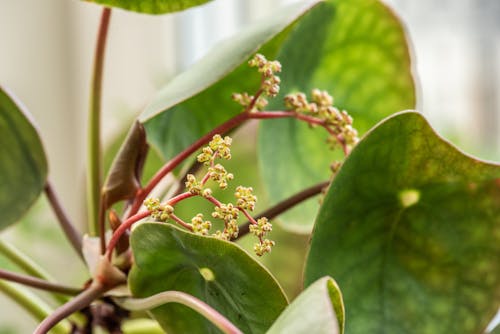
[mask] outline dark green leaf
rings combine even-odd
[[[83,0],[85,1],[100,4],[111,7],[116,7],[131,11],[150,14],[162,14],[180,11],[209,2],[210,0]]]
[[[294,334],[329,333],[331,334],[343,333],[344,321],[344,308],[341,293],[335,281],[327,276],[315,282],[299,295],[284,311],[266,334],[283,334],[281,333]]]
[[[250,69],[246,63],[242,64],[266,42],[273,38],[259,51],[270,57],[274,57],[287,32],[280,33],[319,0],[309,0],[299,4],[295,4],[285,8],[262,21],[249,26],[235,36],[218,44],[200,61],[168,83],[160,92],[139,118],[145,124],[148,140],[162,152],[165,158],[169,158],[176,154],[224,121],[241,112],[241,107],[231,100],[231,93],[245,91],[252,92],[258,89],[260,78],[254,69]]]
[[[310,284],[326,274],[334,277],[342,290],[347,313],[347,333],[481,333],[496,312],[500,303],[500,195],[500,166],[480,161],[464,154],[436,134],[420,114],[406,111],[389,118],[380,124],[362,140],[352,152],[332,184],[316,222],[305,272],[305,283]]]
[[[144,128],[139,122],[135,122],[122,145],[113,162],[103,187],[102,193],[105,200],[105,207],[108,208],[113,204],[120,200],[129,199],[135,196],[140,187],[140,183],[141,173],[148,150]]]
[[[147,297],[163,291],[174,290],[186,292],[204,301],[221,313],[245,333],[263,333],[268,329],[288,304],[280,287],[269,272],[238,246],[232,243],[209,237],[198,236],[181,230],[169,224],[149,223],[141,223],[132,231],[131,242],[135,263],[129,277],[129,285],[134,297]],[[153,314],[165,331],[173,333],[219,333],[217,329],[204,318],[185,306],[176,304],[168,304],[152,310]]]
[[[0,87],[0,212],[2,212],[0,223],[0,229],[7,227],[18,220],[30,208],[42,191],[46,181],[47,173],[47,163],[41,140],[28,115],[21,107],[5,90]]]
[[[334,97],[336,106],[349,112],[354,117],[354,127],[363,132],[388,115],[398,111],[415,108],[415,89],[411,71],[409,51],[402,24],[386,6],[375,0],[352,0],[334,1],[330,0],[320,4],[308,13],[298,24],[284,45],[278,57],[283,66],[281,95],[269,106],[272,110],[283,109],[282,96],[294,91],[302,91],[308,95],[313,88],[329,91]],[[326,132],[320,128],[312,130],[305,124],[289,119],[261,122],[259,141],[260,158],[263,176],[271,199],[276,203],[299,191],[321,181],[328,180],[330,163],[342,156],[329,151],[325,143]],[[284,227],[297,232],[310,232],[318,206],[318,200],[312,200],[283,216]]]

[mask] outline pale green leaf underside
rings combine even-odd
[[[43,190],[46,181],[47,171],[47,162],[40,138],[29,117],[7,92],[0,87],[0,209],[1,215],[0,230],[16,222],[31,206]]]
[[[83,1],[92,2],[107,6],[120,8],[141,13],[154,14],[163,14],[180,11],[209,2],[210,0],[85,0]]]
[[[284,333],[291,334],[305,334],[320,333],[339,334],[343,333],[344,314],[344,310],[341,292],[334,280],[328,277],[325,277],[318,280],[301,293],[285,310],[269,330],[266,334],[280,334]]]
[[[406,111],[389,118],[380,124],[361,141],[348,158],[330,188],[316,222],[305,272],[306,285],[327,274],[334,277],[342,290],[346,307],[347,333],[406,333],[410,334],[481,333],[500,306],[500,165],[483,162],[464,154],[436,134],[420,114]]]
[[[185,232],[169,224],[149,223],[142,223],[133,230],[131,240],[135,263],[129,277],[129,285],[134,297],[145,297],[169,290],[183,291],[204,301],[221,313],[245,333],[264,333],[272,324],[287,305],[287,300],[278,284],[266,269],[235,244],[210,237],[204,237]],[[204,318],[185,306],[177,304],[168,304],[152,310],[152,313],[164,330],[170,333],[220,333],[217,329]]]
[[[184,149],[203,135],[230,118],[241,112],[241,107],[231,100],[231,93],[245,91],[252,92],[258,89],[260,79],[255,69],[250,69],[245,62],[248,58],[258,50],[270,57],[275,56],[285,34],[281,32],[319,0],[309,0],[296,4],[290,5],[262,20],[248,26],[234,36],[216,45],[205,57],[169,82],[157,95],[140,116],[140,120],[146,127],[148,141],[156,147],[167,160]]]
[[[333,96],[337,107],[348,111],[354,117],[354,127],[363,132],[387,115],[406,109],[415,108],[415,89],[411,69],[408,46],[402,24],[386,6],[376,0],[344,0],[340,1],[327,1],[312,9],[297,25],[284,45],[278,57],[283,66],[281,95],[269,107],[274,110],[283,108],[282,96],[291,92],[300,91],[309,94],[311,89],[316,88],[329,91]],[[325,143],[326,135],[322,128],[311,129],[306,125],[290,119],[261,122],[259,144],[261,170],[271,199],[277,202],[318,182],[328,180],[330,163],[342,156],[329,150]],[[298,232],[310,232],[318,209],[318,201],[314,199],[282,216],[284,228]]]

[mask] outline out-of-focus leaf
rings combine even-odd
[[[180,11],[207,3],[212,0],[85,0],[83,1],[92,2],[111,7],[116,7],[135,12],[151,14],[163,14]]]
[[[292,334],[301,334],[322,333],[339,334],[343,333],[344,323],[344,307],[342,299],[342,295],[335,281],[327,276],[315,282],[299,295],[285,310],[269,330],[266,334],[279,334],[283,333]]]
[[[211,237],[204,237],[185,232],[169,224],[149,223],[141,223],[132,230],[131,243],[135,262],[129,277],[129,287],[135,297],[147,297],[164,291],[173,290],[182,291],[201,299],[222,314],[245,333],[264,333],[278,317],[287,305],[286,298],[278,284],[267,270],[237,245]],[[152,310],[152,313],[165,331],[173,333],[220,333],[217,329],[203,317],[187,307],[177,304],[167,304]]]
[[[28,114],[4,89],[0,86],[0,209],[1,215],[0,230],[16,222],[32,205],[43,190],[47,175],[47,163],[43,147],[39,136]]]
[[[326,90],[334,97],[336,106],[349,112],[354,117],[354,127],[363,132],[387,115],[406,109],[415,108],[415,89],[412,75],[408,45],[401,21],[383,4],[376,0],[331,0],[319,4],[301,19],[285,43],[278,56],[283,67],[281,93],[271,104],[269,109],[279,110],[284,107],[282,97],[290,92],[301,91],[309,95],[312,88]],[[276,203],[303,189],[329,178],[330,164],[341,156],[330,151],[325,143],[326,133],[322,128],[311,129],[306,124],[290,119],[260,122],[259,145],[261,171],[271,199]],[[282,216],[283,226],[291,231],[309,233],[319,206],[317,200],[313,199]]]
[[[129,132],[113,162],[103,186],[103,197],[105,200],[104,206],[107,208],[118,201],[132,198],[140,188],[140,181],[142,168],[147,154],[148,148],[144,127],[139,122],[135,122]]]
[[[346,308],[347,332],[358,333],[480,333],[496,313],[500,302],[500,175],[500,165],[483,162],[464,154],[438,136],[420,114],[413,112],[404,112],[391,117],[380,124],[361,141],[346,160],[331,186],[316,222],[305,272],[305,281],[307,285],[326,275],[334,276],[342,291]]]
[[[156,146],[165,158],[170,158],[194,142],[203,135],[241,111],[241,107],[231,100],[231,93],[245,91],[252,92],[258,89],[260,78],[254,69],[250,69],[245,62],[250,56],[258,50],[267,56],[274,57],[288,31],[281,32],[314,5],[319,0],[309,0],[286,7],[263,20],[249,26],[241,31],[236,35],[218,44],[200,61],[172,80],[160,91],[156,97],[140,116],[140,120],[145,125],[149,142]]]

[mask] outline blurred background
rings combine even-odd
[[[2,2],[0,12],[0,84],[10,88],[32,113],[40,129],[50,164],[50,176],[72,218],[84,229],[84,183],[86,116],[91,68],[96,32],[101,9],[96,5],[74,0],[18,0]],[[500,161],[500,104],[498,91],[500,86],[500,2],[496,0],[446,0],[438,1],[386,0],[405,23],[413,45],[415,69],[419,79],[419,96],[418,109],[424,113],[439,132],[468,152],[490,160]],[[174,15],[150,16],[115,10],[112,15],[106,59],[103,90],[104,134],[106,146],[110,146],[164,83],[198,59],[216,42],[233,34],[244,25],[279,10],[287,3],[298,1],[216,0],[204,6]],[[78,286],[86,276],[85,270],[81,264],[68,262],[69,248],[56,227],[52,214],[44,210],[45,202],[42,198],[25,220],[2,235],[48,268],[53,275],[59,275],[62,265],[61,281]],[[36,323],[20,309],[0,295],[0,333],[29,333]],[[296,236],[288,244],[297,250],[287,264],[276,260],[280,254],[270,260],[283,267],[292,266],[298,274],[307,238]],[[297,290],[299,279],[285,275],[280,278],[292,294]],[[239,148],[252,157],[252,144]]]

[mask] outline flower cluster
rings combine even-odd
[[[259,240],[259,243],[254,244],[254,250],[257,255],[261,256],[271,251],[271,248],[275,245],[274,241],[267,239],[263,239],[267,234],[272,231],[272,226],[266,217],[262,217],[257,220],[256,224],[251,224],[249,227],[250,232],[256,236]]]
[[[208,172],[210,177],[213,181],[217,182],[221,190],[222,189],[226,189],[228,185],[228,181],[232,180],[234,179],[234,175],[232,173],[228,173],[224,167],[220,164],[216,164],[216,165],[209,167]]]
[[[257,198],[253,193],[253,189],[252,187],[248,187],[238,186],[236,189],[235,196],[237,200],[236,205],[239,208],[245,210],[253,211],[255,209],[255,205],[257,200]]]
[[[339,146],[353,147],[358,141],[358,133],[352,126],[353,121],[351,116],[345,110],[341,111],[333,106],[333,98],[325,91],[321,91],[317,89],[313,89],[311,93],[311,102],[308,101],[306,96],[302,93],[289,94],[284,99],[286,108],[295,112],[308,115],[320,120],[327,129],[331,135],[327,140],[331,147],[335,148]]]
[[[197,156],[197,161],[204,164],[207,166],[213,165],[214,162],[217,157],[227,160],[231,159],[230,147],[232,143],[232,138],[227,136],[223,138],[219,134],[215,134],[212,139],[207,146],[202,149],[202,153]]]
[[[159,199],[155,198],[149,198],[144,201],[144,204],[149,211],[151,212],[150,217],[158,221],[165,222],[170,218],[174,211],[173,207],[167,204],[164,204],[160,203]]]
[[[239,230],[238,226],[237,221],[239,214],[239,209],[231,203],[227,204],[223,204],[215,207],[215,211],[212,213],[212,217],[223,220],[225,227],[223,232],[217,231],[216,236],[218,236],[222,239],[226,240],[230,240],[237,237]]]
[[[258,93],[254,96],[250,95],[247,93],[234,93],[232,96],[233,100],[245,107],[248,112],[256,112],[266,107],[268,103],[267,99],[263,95],[270,97],[275,97],[279,94],[281,79],[275,74],[281,72],[281,64],[277,61],[273,61],[267,60],[262,54],[256,54],[248,63],[250,67],[256,67],[259,73],[261,73],[261,82]]]
[[[212,225],[210,221],[206,220],[203,219],[203,214],[199,213],[196,216],[191,219],[191,225],[195,234],[206,235],[208,235],[210,229],[211,229]]]
[[[196,178],[193,174],[190,174],[186,175],[186,180],[185,185],[188,191],[193,194],[196,195],[200,195],[203,189],[203,185],[199,182],[198,182]]]

